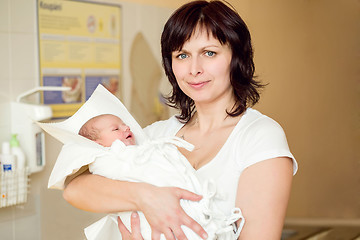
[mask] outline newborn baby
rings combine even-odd
[[[121,180],[146,182],[158,186],[173,186],[180,187],[195,192],[204,194],[204,198],[199,202],[194,202],[186,200],[181,200],[181,205],[188,214],[201,224],[208,233],[210,239],[234,239],[233,228],[232,224],[242,216],[238,208],[229,219],[221,213],[215,210],[211,203],[211,198],[216,194],[214,190],[209,189],[210,185],[202,189],[193,173],[193,169],[188,162],[177,149],[175,145],[182,147],[190,148],[189,144],[178,138],[174,137],[173,139],[154,141],[150,141],[141,146],[136,146],[135,138],[129,127],[117,116],[110,114],[103,114],[92,118],[83,125],[79,131],[79,135],[83,136],[105,147],[106,147],[89,167],[90,172],[109,178]],[[121,239],[119,231],[114,223],[115,215],[111,215],[112,221],[106,217],[87,228],[85,232],[88,239],[104,239],[104,234],[111,234],[107,229],[112,228],[111,238],[107,237],[105,239]],[[140,212],[141,224],[141,230],[145,239],[150,239],[151,233],[150,227],[147,223],[145,217]],[[184,225],[183,229],[188,239],[202,239]],[[120,216],[125,225],[129,226],[129,213],[119,213]],[[102,234],[101,229],[108,232]],[[115,237],[117,232],[119,236]]]
[[[112,143],[117,139],[123,142],[126,146],[131,145],[135,145],[136,143],[135,138],[129,127],[118,117],[114,115],[110,114],[104,114],[102,115],[96,116],[87,121],[81,128],[79,131],[79,135],[83,136],[105,147],[111,147]]]

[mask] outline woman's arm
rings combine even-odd
[[[88,211],[99,212],[142,211],[151,226],[154,239],[159,239],[162,232],[168,240],[175,239],[174,235],[179,239],[186,239],[180,225],[187,226],[200,236],[206,237],[206,233],[200,225],[186,214],[180,205],[180,199],[185,199],[193,201],[199,201],[201,196],[179,188],[171,187],[158,187],[144,183],[137,183],[113,180],[97,175],[92,174],[87,171],[72,179],[67,185],[63,194],[64,199],[77,208]]]
[[[137,205],[135,200],[137,199],[136,193],[146,186],[146,184],[139,183],[139,184],[129,182],[115,181],[98,175],[92,174],[87,170],[83,173],[66,183],[67,183],[63,195],[65,200],[75,207],[86,211],[95,212],[101,212],[110,213],[122,211],[130,211],[137,210]],[[131,191],[134,189],[139,189],[136,191]],[[126,194],[122,193],[126,192]]]
[[[242,211],[245,221],[244,227],[240,235],[239,239],[243,240],[252,239],[275,240],[280,239],[285,217],[288,202],[290,194],[293,172],[292,159],[285,157],[279,157],[260,162],[253,165],[244,170],[240,177],[237,192],[236,204]]]

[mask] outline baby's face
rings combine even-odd
[[[94,122],[94,127],[98,129],[99,131],[99,137],[97,141],[96,139],[96,142],[106,147],[110,147],[113,142],[118,139],[118,140],[122,141],[125,145],[135,145],[135,138],[129,127],[119,118],[115,116],[111,115],[105,115],[98,119]]]

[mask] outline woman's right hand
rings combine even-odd
[[[131,230],[130,232],[123,223],[120,218],[119,216],[118,219],[118,227],[121,234],[123,240],[143,240],[143,238],[141,234],[139,216],[137,212],[133,212],[131,216]]]
[[[172,187],[157,187],[152,185],[148,185],[140,192],[137,202],[138,207],[144,214],[152,230],[152,239],[157,240],[159,239],[162,232],[168,240],[185,240],[187,239],[180,225],[184,225],[188,227],[205,240],[207,238],[207,234],[200,224],[187,215],[180,204],[180,199],[183,199],[193,201],[197,201],[201,200],[202,196],[180,188]]]
[[[74,206],[85,211],[98,212],[103,212],[142,211],[151,226],[153,239],[159,239],[162,232],[168,240],[175,240],[175,236],[179,240],[186,239],[180,225],[184,225],[188,227],[201,237],[205,239],[206,233],[200,225],[186,214],[180,205],[180,199],[184,199],[194,201],[199,201],[202,197],[189,191],[173,187],[157,187],[149,184],[119,181],[113,180],[97,175],[93,175],[87,171],[74,178],[69,180],[63,194],[65,200]]]

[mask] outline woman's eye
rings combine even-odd
[[[205,54],[206,56],[213,57],[216,53],[212,51],[206,51]]]
[[[180,53],[177,57],[177,58],[182,59],[188,58],[187,57],[187,55],[183,53],[181,55]]]

